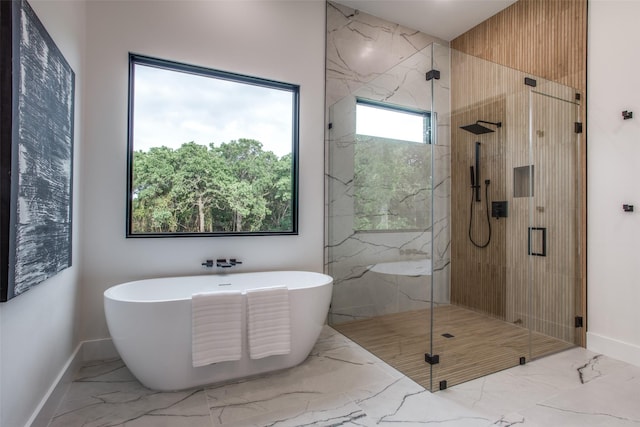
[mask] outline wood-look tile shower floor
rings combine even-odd
[[[574,347],[574,344],[538,333],[529,334],[528,329],[454,305],[447,305],[428,310],[420,310],[386,315],[334,325],[332,327],[427,389],[438,390],[440,381],[447,380],[447,386],[458,384],[518,365],[521,357],[525,357],[529,362],[529,346],[531,346],[533,359]],[[431,376],[430,365],[425,362],[425,353],[437,354],[440,362],[433,365],[433,380]],[[429,336],[430,326],[433,321],[433,347]]]

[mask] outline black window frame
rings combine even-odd
[[[299,85],[199,66],[133,53],[129,53],[128,113],[127,152],[127,189],[126,238],[165,238],[188,237],[221,237],[244,236],[267,236],[298,235],[299,221],[299,128],[300,106],[300,89]],[[292,159],[291,184],[291,217],[292,225],[290,230],[280,231],[201,232],[133,232],[133,198],[134,148],[134,117],[135,65],[144,65],[172,71],[181,72],[235,82],[288,91],[292,93],[292,148],[291,155]]]

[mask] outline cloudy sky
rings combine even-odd
[[[420,143],[424,142],[424,117],[417,113],[410,113],[372,106],[358,103],[356,106],[356,133],[362,135],[366,135]]]
[[[183,143],[191,141],[208,146],[212,141],[216,145],[241,138],[255,139],[263,143],[264,151],[272,151],[279,157],[291,152],[292,136],[292,92],[228,81],[168,70],[137,64],[135,68],[134,121],[134,150],[147,150],[154,146],[180,147]]]

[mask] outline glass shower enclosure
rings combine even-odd
[[[485,61],[434,43],[405,59],[327,107],[326,170],[326,272],[335,278],[329,324],[429,390],[435,391],[571,347],[575,340],[575,312],[580,303],[579,144],[580,95],[570,88]]]

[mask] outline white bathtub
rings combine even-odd
[[[184,389],[291,367],[305,360],[317,340],[326,319],[331,298],[333,278],[320,273],[296,271],[245,273],[150,279],[125,283],[109,288],[104,294],[105,314],[109,330],[116,348],[127,366],[136,378],[145,386],[154,390],[167,391]],[[246,300],[243,306],[243,348],[241,360],[218,363],[198,368],[192,367],[191,318],[191,298],[192,294],[220,290],[245,290],[286,285],[289,291],[291,330],[291,353],[254,360],[248,357],[246,333]]]

